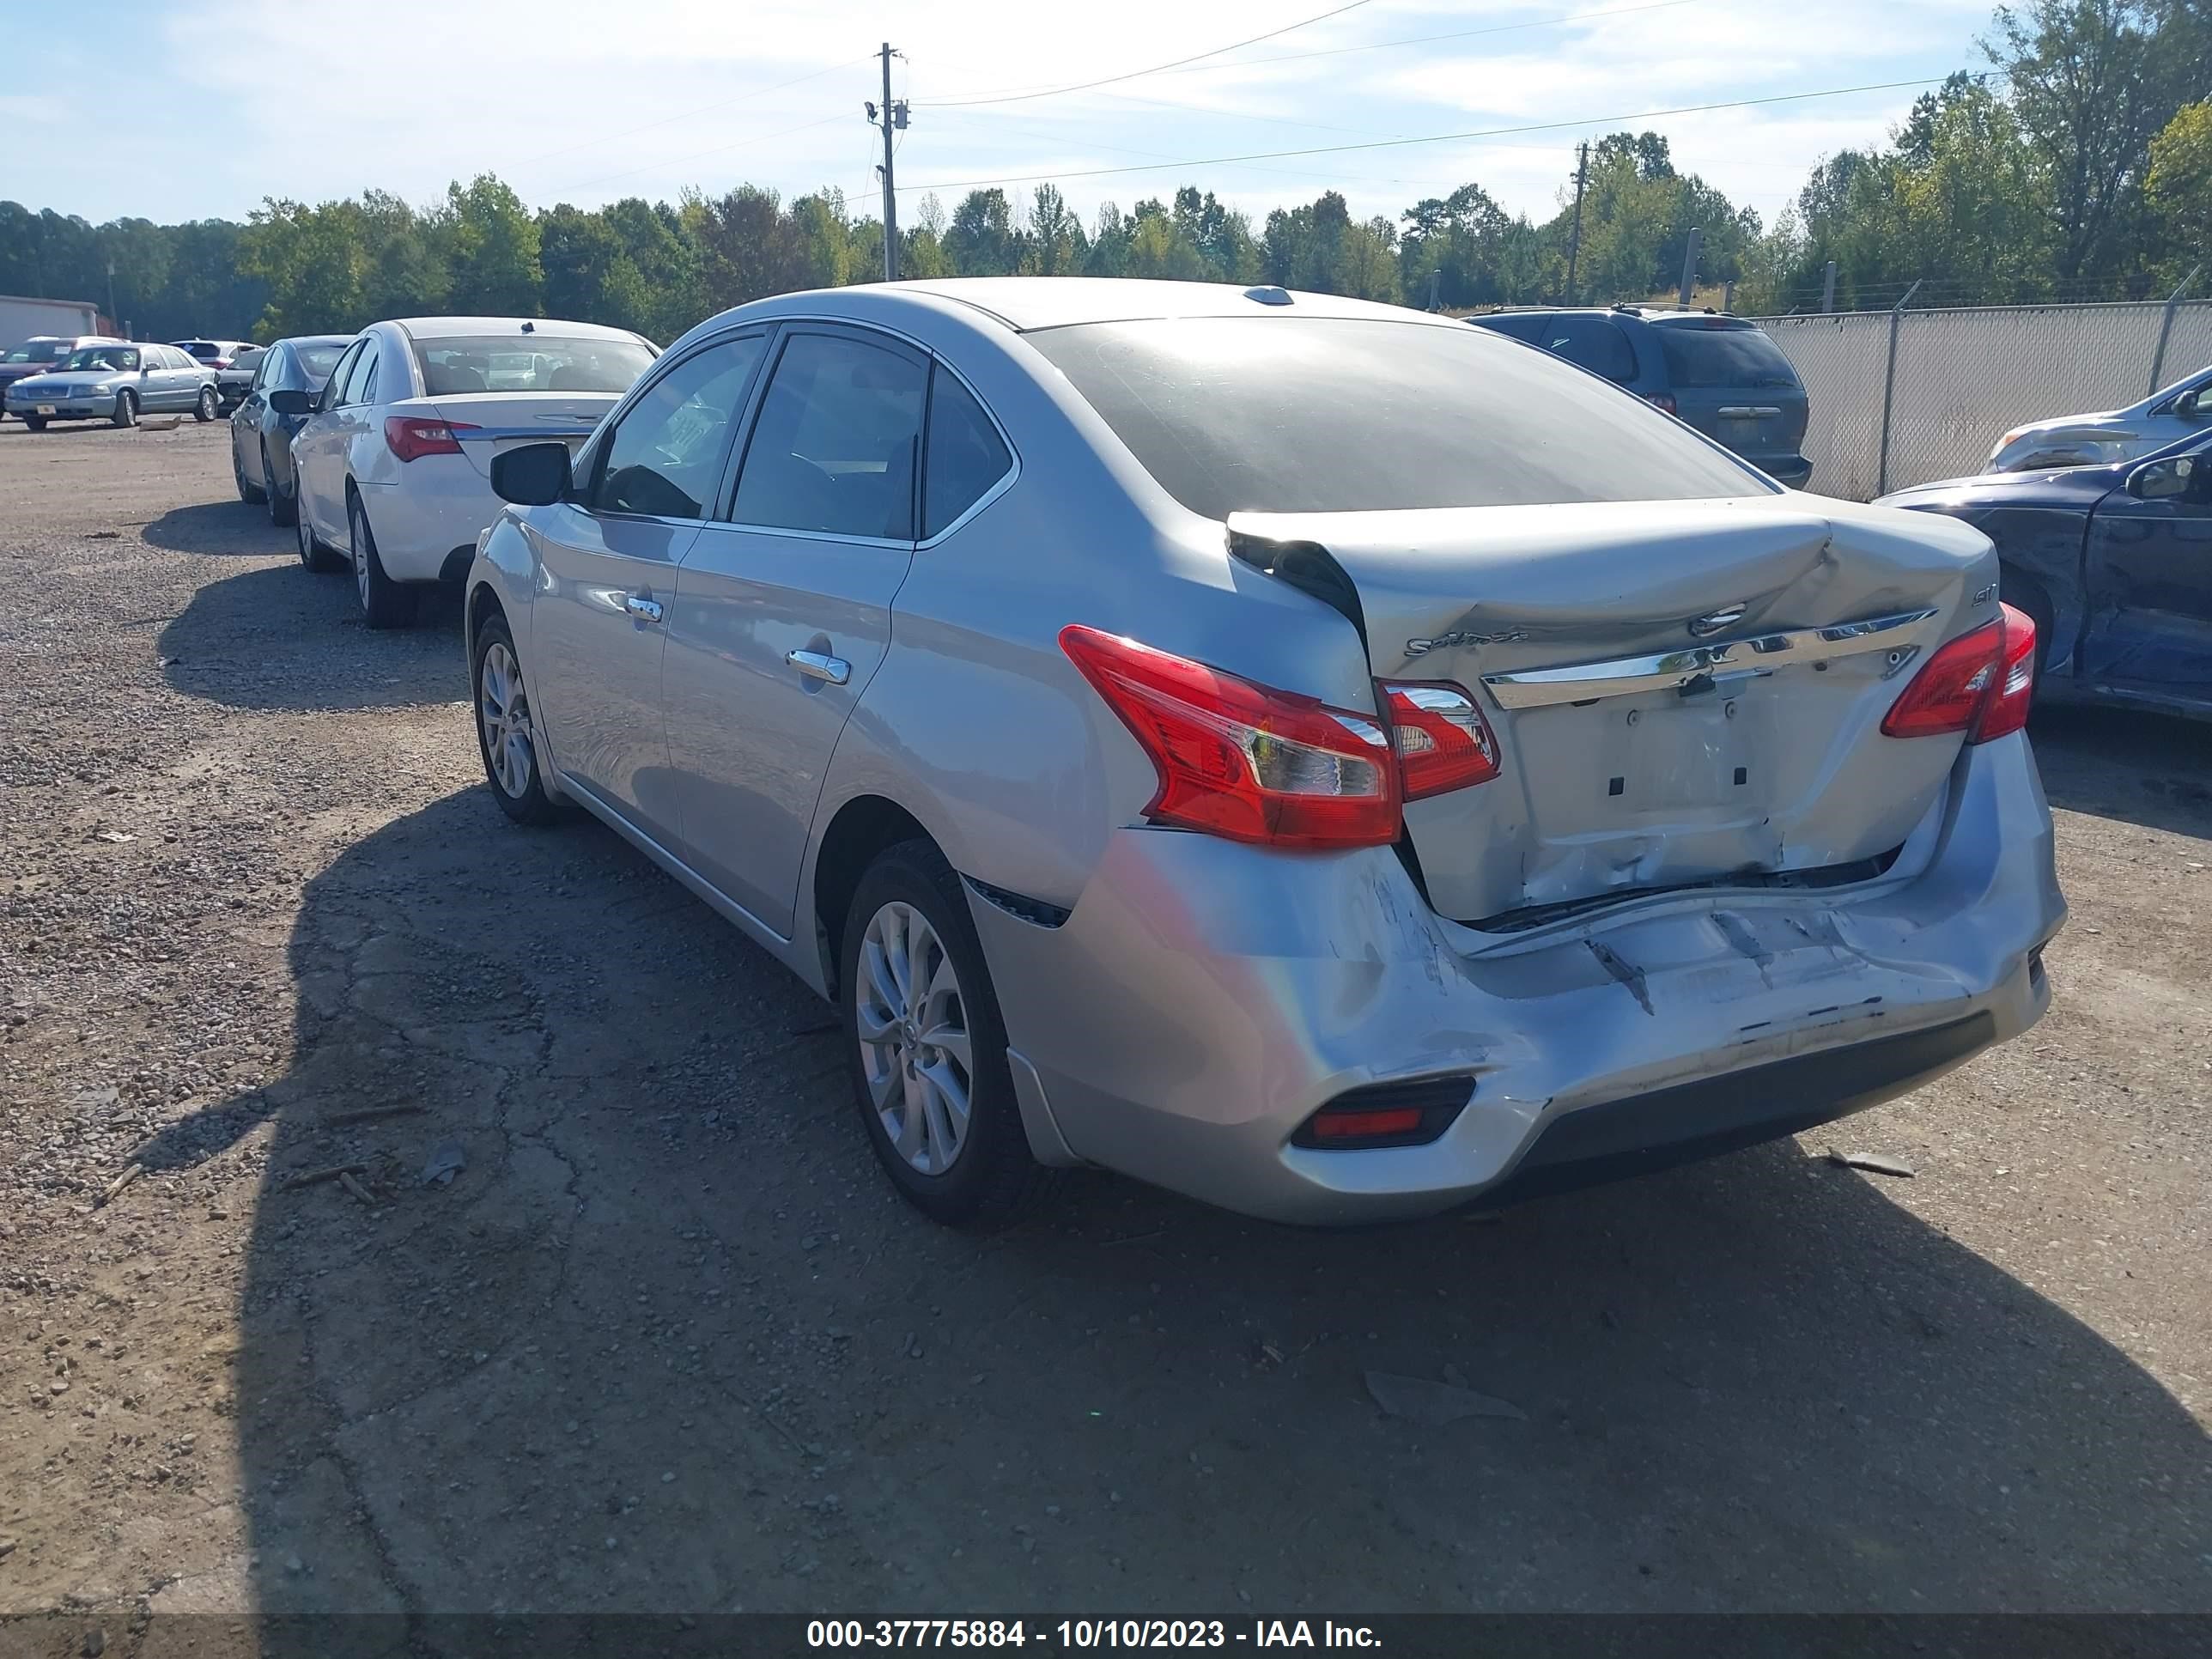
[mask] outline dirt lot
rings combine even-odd
[[[223,427],[0,433],[0,1613],[60,1608],[118,1653],[162,1650],[161,1611],[505,1609],[1362,1613],[1398,1609],[2212,1609],[2212,1203],[2211,746],[2203,730],[2107,715],[2038,723],[2074,920],[2050,956],[2057,1006],[2037,1030],[1918,1095],[1811,1138],[1493,1218],[1334,1236],[1274,1231],[1099,1176],[1024,1230],[983,1242],[934,1230],[888,1195],[847,1101],[825,1010],[735,933],[597,825],[517,831],[488,799],[471,739],[454,605],[404,635],[368,635],[345,579],[312,576],[230,485]],[[1381,1414],[1362,1384],[1368,1369],[1461,1379],[1527,1412],[1427,1430]],[[1862,1176],[1817,1156],[1831,1141],[1905,1159],[1916,1180]],[[449,1187],[422,1184],[425,1158],[452,1140],[467,1164]],[[363,1197],[296,1176],[352,1164]]]

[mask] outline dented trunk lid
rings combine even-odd
[[[1929,651],[1996,615],[1995,556],[1985,537],[1957,523],[1790,494],[1739,500],[1622,502],[1313,514],[1235,514],[1229,520],[1231,550],[1343,608],[1362,627],[1378,680],[1453,682],[1474,694],[1501,746],[1502,775],[1486,783],[1407,804],[1406,825],[1432,902],[1447,917],[1497,923],[1537,908],[1739,878],[1754,883],[1873,861],[1899,847],[1942,791],[1962,738],[1884,737],[1881,721]]]

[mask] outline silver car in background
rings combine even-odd
[[[5,412],[20,416],[33,431],[43,430],[52,421],[103,418],[119,428],[137,426],[141,413],[191,411],[203,423],[216,419],[220,404],[215,373],[176,347],[157,343],[105,343],[80,347],[51,370],[9,384],[4,390]]]
[[[1990,473],[2109,464],[2135,459],[2212,427],[2212,368],[2207,368],[2124,409],[2045,419],[2003,433],[1993,448],[1984,471]]]
[[[787,295],[723,313],[672,347],[583,447],[518,447],[492,465],[505,500],[468,574],[466,627],[480,748],[495,798],[525,823],[575,801],[612,825],[839,1007],[860,1117],[893,1183],[941,1221],[989,1224],[1016,1212],[1051,1165],[1098,1164],[1256,1216],[1323,1224],[1417,1214],[1626,1174],[1796,1131],[1898,1094],[2034,1024],[2049,1001],[2041,951],[2063,922],[2049,815],[2025,734],[2033,629],[1997,600],[1991,544],[1958,523],[1784,492],[1683,424],[1571,366],[1458,322],[1331,296],[1143,281],[977,279]]]

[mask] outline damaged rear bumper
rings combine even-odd
[[[1249,1215],[1335,1224],[1420,1213],[1611,1178],[1784,1135],[1903,1093],[2034,1023],[2049,1002],[2039,954],[2065,916],[2053,868],[2050,816],[2025,737],[1965,750],[1942,799],[1881,878],[1824,891],[1699,891],[1653,898],[1506,937],[1437,918],[1389,851],[1289,858],[1197,836],[1143,829],[1119,831],[1075,907],[1058,927],[972,899],[1005,1015],[1031,1142],[1044,1157],[1095,1163]],[[1338,1096],[1376,1084],[1435,1077],[1465,1080],[1468,1103],[1434,1142],[1350,1152],[1291,1144],[1301,1124]]]

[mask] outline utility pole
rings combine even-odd
[[[114,283],[115,266],[112,255],[106,259],[106,271],[107,282],[107,315],[111,325],[120,321],[115,302]]]
[[[1585,141],[1578,146],[1578,160],[1565,301],[1571,306],[1576,299],[1579,244],[1589,148]]]
[[[1821,308],[1822,314],[1832,313],[1834,310],[1834,297],[1838,272],[1838,262],[1832,260],[1826,263]]]
[[[904,100],[893,100],[891,94],[890,66],[892,57],[898,55],[887,41],[879,49],[882,65],[882,105],[869,102],[865,106],[869,121],[882,127],[884,160],[879,168],[883,188],[884,250],[884,279],[887,282],[897,281],[897,235],[894,168],[894,132],[906,129],[908,124],[908,104]]]

